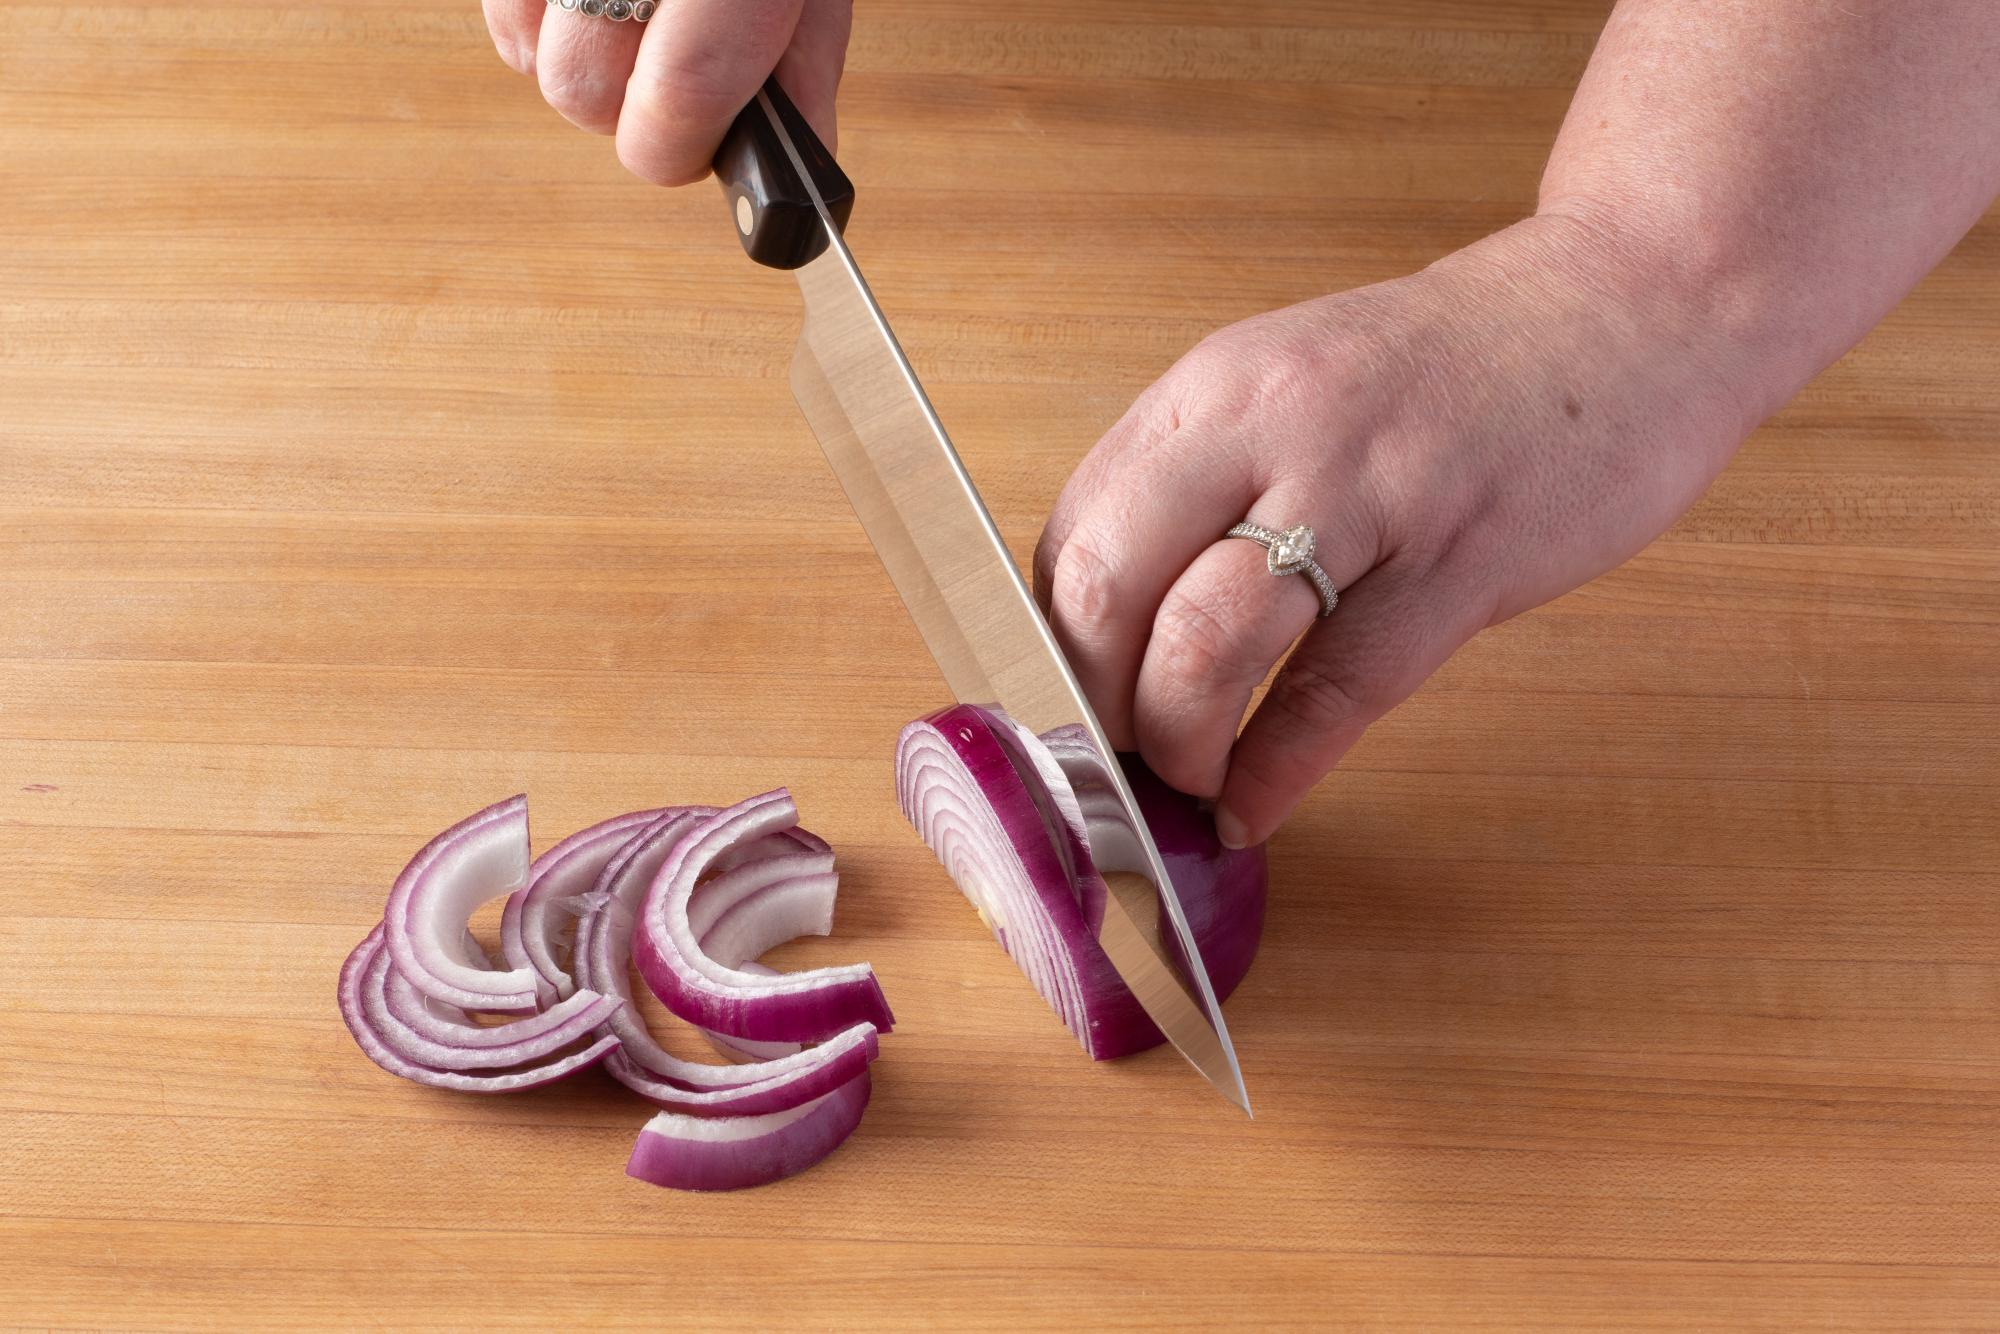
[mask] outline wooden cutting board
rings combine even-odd
[[[740,258],[713,190],[644,188],[497,62],[472,2],[186,3],[0,6],[0,1321],[36,1326],[1076,1326],[1100,1324],[1963,1327],[2000,1324],[2000,225],[1979,229],[1887,324],[1759,434],[1702,505],[1628,567],[1478,640],[1359,747],[1275,844],[1265,952],[1230,1011],[1259,1118],[1246,1123],[1166,1052],[1093,1069],[1021,982],[894,811],[891,738],[943,692],[785,391],[796,291]],[[1204,332],[1257,310],[1406,272],[1521,215],[1605,6],[1540,0],[1485,3],[869,0],[856,22],[841,152],[861,188],[853,242],[1019,553],[1077,458],[1139,389]],[[352,1048],[332,1005],[336,967],[428,832],[523,789],[542,843],[599,815],[664,801],[724,801],[782,782],[843,858],[838,935],[792,958],[874,960],[897,1010],[867,1121],[833,1160],[782,1186],[720,1199],[665,1194],[621,1175],[643,1108],[599,1080],[507,1100],[447,1096],[386,1077]]]

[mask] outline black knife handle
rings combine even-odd
[[[853,185],[772,75],[732,123],[714,159],[713,170],[724,191],[731,218],[746,253],[758,263],[777,269],[796,269],[818,256],[827,243],[812,196],[770,120],[767,105],[781,120],[830,215],[843,230],[854,201]]]

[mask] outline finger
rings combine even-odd
[[[543,20],[534,63],[544,99],[574,125],[595,133],[611,135],[618,125],[625,92],[647,24],[609,19],[559,7],[548,10]]]
[[[1239,453],[1198,430],[1184,429],[1153,445],[1129,450],[1110,469],[1056,555],[1050,583],[1050,625],[1113,743],[1122,749],[1133,745],[1133,698],[1139,670],[1161,601],[1190,563],[1248,509],[1257,484]]]
[[[1045,615],[1050,614],[1055,565],[1076,523],[1130,447],[1142,440],[1171,434],[1171,423],[1157,419],[1154,394],[1142,394],[1091,448],[1061,492],[1038,541],[1032,563],[1035,595]]]
[[[1453,652],[1490,620],[1491,608],[1464,590],[1475,586],[1430,563],[1413,559],[1401,564],[1392,561],[1343,592],[1337,612],[1314,627],[1282,669],[1233,748],[1216,815],[1218,833],[1229,846],[1247,846],[1267,839],[1308,790],[1332,769],[1370,723],[1409,696]]]
[[[851,28],[852,0],[805,0],[788,48],[776,69],[779,81],[831,153],[837,150],[835,102]]]
[[[1203,550],[1162,598],[1134,690],[1134,734],[1146,763],[1173,788],[1210,798],[1222,790],[1237,729],[1253,693],[1294,640],[1319,619],[1320,599],[1312,582],[1300,573],[1273,577],[1266,548],[1248,539],[1223,539]],[[1258,499],[1249,521],[1280,531],[1308,519],[1315,531],[1315,558],[1338,589],[1359,581],[1381,557],[1379,533],[1362,505],[1308,501],[1279,491]]]
[[[538,34],[547,5],[545,0],[481,0],[490,35],[501,58],[518,73],[528,75],[534,72]]]
[[[726,129],[785,54],[799,20],[803,0],[676,0],[650,22],[625,94],[625,111],[618,124],[617,149],[624,166],[646,179],[662,185],[688,184],[705,177]]]

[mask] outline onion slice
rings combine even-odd
[[[550,1032],[563,1031],[577,1036],[601,1023],[623,1002],[592,991],[580,991],[543,1012],[499,1025],[482,1025],[471,1019],[464,1011],[422,995],[394,968],[387,968],[382,988],[382,999],[389,1022],[430,1042],[456,1048],[492,1048],[544,1040]]]
[[[778,788],[705,818],[676,841],[646,896],[635,932],[633,954],[642,977],[670,1011],[699,1027],[739,1038],[804,1042],[820,1040],[862,1022],[886,1033],[894,1022],[872,969],[865,964],[810,970],[767,977],[724,966],[704,955],[690,920],[690,905],[701,877],[718,858],[752,840],[795,828],[798,812],[788,792]]]
[[[705,1029],[701,1033],[717,1053],[735,1062],[743,1063],[774,1060],[803,1050],[799,1043],[734,1038]],[[703,948],[720,963],[763,977],[777,977],[778,971],[753,960],[733,961],[722,959],[705,939]]]
[[[500,971],[478,967],[466,945],[469,919],[483,902],[521,887],[527,878],[529,838],[526,797],[517,796],[484,809],[443,832],[422,848],[398,877],[384,912],[385,943],[398,971],[420,991],[437,1000],[466,1009],[499,1013],[530,1013],[536,1008],[535,973],[526,967]]]
[[[959,704],[906,726],[899,740],[896,763],[899,804],[1017,966],[1094,1059],[1113,1059],[1165,1041],[1113,967],[1096,939],[1107,891],[1093,852],[1088,815],[1065,773],[1065,760],[1075,764],[1077,739],[1058,732],[1041,739],[991,710]],[[1123,761],[1144,818],[1165,860],[1218,997],[1227,997],[1248,971],[1261,933],[1266,879],[1263,849],[1225,850],[1195,800],[1166,787],[1134,758]],[[1106,840],[1097,850],[1105,871],[1144,872],[1137,851]]]
[[[632,999],[629,980],[635,911],[661,867],[715,811],[683,808],[666,812],[634,837],[606,866],[590,895],[574,964],[578,984],[626,1002],[606,1019],[621,1048],[606,1060],[605,1070],[616,1080],[665,1108],[692,1115],[759,1114],[788,1110],[852,1081],[878,1055],[877,1028],[865,1022],[848,1026],[817,1047],[746,1065],[711,1065],[683,1060],[664,1049],[648,1030]],[[793,925],[802,921],[828,930],[835,882],[831,874],[815,871],[770,882],[803,866],[830,865],[831,856],[782,837],[764,845],[762,860],[740,860],[708,887],[704,914],[717,928],[744,913],[748,920],[732,927],[732,938],[759,951],[801,933]]]
[[[438,1068],[407,1059],[377,1029],[364,996],[387,973],[392,961],[385,944],[386,930],[379,924],[349,955],[341,971],[338,986],[339,1009],[350,1032],[367,1057],[387,1072],[430,1086],[472,1093],[507,1093],[553,1083],[601,1061],[616,1048],[616,1039],[606,1036],[558,1055],[497,1072],[476,1074]]]
[[[592,889],[606,864],[643,828],[664,814],[661,808],[627,813],[599,823],[572,834],[536,858],[529,869],[527,886],[509,898],[502,924],[502,951],[511,967],[531,967],[538,976],[538,990],[543,1006],[575,992],[577,983],[555,955],[563,937],[576,923],[577,913],[564,911]]]
[[[766,1184],[813,1166],[845,1140],[858,1125],[870,1097],[870,1076],[865,1070],[841,1086],[809,1102],[767,1115],[711,1119],[661,1112],[639,1134],[627,1166],[627,1175],[658,1186],[697,1191],[724,1191]]]
[[[510,968],[533,968],[533,962],[528,954],[522,938],[522,908],[527,889],[521,889],[508,896],[504,905],[499,934],[500,952]],[[538,1010],[544,1010],[559,1000],[555,987],[538,973],[534,983],[535,1003]],[[485,957],[482,951],[475,958]]]
[[[388,958],[378,951],[376,962],[368,967],[362,978],[360,1000],[369,1026],[388,1048],[408,1062],[441,1070],[502,1069],[547,1061],[593,1033],[622,1002],[592,993],[580,996],[586,1003],[564,1016],[561,1023],[538,1025],[535,1032],[523,1033],[528,1021],[489,1027],[479,1024],[463,1011],[453,1011],[432,1000],[443,1012],[433,1015],[448,1032],[443,1040],[400,1020],[385,995],[390,984],[405,981],[390,971]],[[495,1043],[490,1038],[505,1036],[512,1040]]]

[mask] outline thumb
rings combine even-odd
[[[1217,832],[1227,846],[1247,846],[1267,840],[1314,784],[1330,772],[1368,726],[1415,691],[1453,652],[1490,621],[1490,610],[1465,582],[1445,578],[1431,561],[1388,561],[1341,594],[1334,614],[1316,623],[1285,663],[1233,747],[1216,815]]]
[[[836,149],[835,97],[842,74],[851,25],[851,0],[805,0],[789,47],[775,69],[780,83],[831,153]]]

